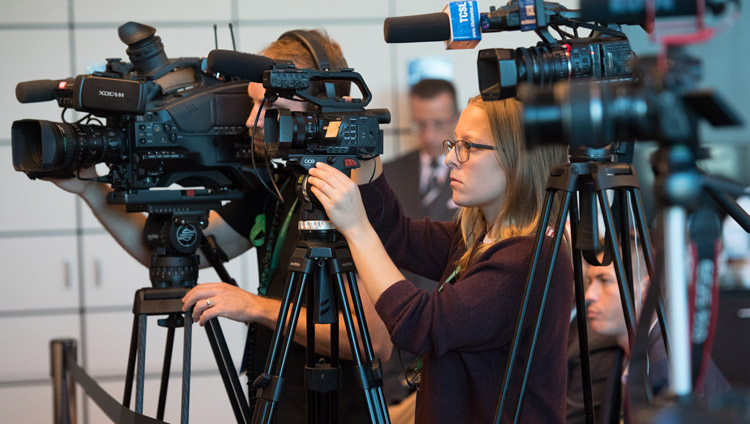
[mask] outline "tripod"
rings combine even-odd
[[[303,201],[303,219],[299,222],[300,238],[290,260],[288,277],[277,321],[263,373],[255,380],[254,385],[257,389],[257,400],[252,423],[268,423],[273,421],[276,408],[283,390],[285,366],[301,309],[303,293],[306,297],[306,317],[307,321],[305,383],[307,391],[307,417],[309,423],[338,423],[338,405],[337,392],[340,388],[341,373],[338,350],[339,340],[339,307],[341,309],[355,365],[355,370],[366,401],[370,423],[390,423],[382,390],[382,372],[379,362],[373,362],[374,354],[356,281],[354,264],[348,246],[322,210],[322,206],[313,204],[306,193],[301,193],[298,183],[298,195]],[[329,324],[331,334],[330,345],[331,351],[330,363],[315,362],[315,324]],[[347,278],[346,288],[343,277],[344,273]],[[354,317],[356,315],[357,333],[355,327]]]
[[[139,289],[135,295],[133,310],[134,315],[123,401],[123,405],[129,408],[131,399],[133,381],[135,373],[136,387],[135,413],[143,413],[143,403],[147,316],[152,315],[167,315],[167,318],[158,320],[159,325],[167,328],[167,335],[156,418],[163,421],[175,331],[179,327],[184,327],[181,414],[181,423],[188,424],[189,406],[192,327],[192,311],[182,313],[182,297],[197,283],[199,257],[195,252],[199,246],[222,280],[231,284],[236,285],[222,264],[227,261],[226,254],[215,244],[213,237],[203,238],[201,229],[207,226],[207,209],[202,207],[191,208],[183,206],[176,207],[146,208],[159,213],[150,213],[144,228],[144,237],[153,254],[150,266],[150,277],[153,287]],[[249,423],[249,409],[236,371],[218,320],[212,318],[205,327],[209,341],[235,416],[238,423]]]
[[[531,367],[553,271],[563,237],[565,220],[570,212],[576,304],[586,421],[593,423],[593,408],[588,341],[585,317],[585,304],[581,258],[583,254],[590,261],[592,252],[598,247],[598,229],[590,217],[597,216],[596,208],[597,200],[606,225],[605,246],[614,264],[629,340],[632,345],[636,320],[634,311],[628,211],[627,204],[629,198],[633,205],[635,219],[649,275],[653,277],[654,266],[646,222],[640,197],[638,179],[633,165],[611,161],[612,152],[609,146],[602,149],[582,147],[571,147],[570,163],[554,167],[550,173],[542,218],[536,233],[535,246],[512,342],[495,419],[498,424],[501,420],[508,396],[510,383],[519,349],[519,344],[541,255],[546,230],[550,222],[555,197],[558,193],[565,192],[554,231],[554,237],[548,263],[541,269],[546,270],[545,285],[525,363],[519,368],[524,369],[523,380],[515,409],[514,422],[518,422]],[[665,344],[669,350],[663,301],[659,299],[658,316]],[[608,201],[606,190],[614,191],[619,211],[618,226]],[[617,248],[618,235],[622,253]],[[579,194],[575,200],[572,194]]]

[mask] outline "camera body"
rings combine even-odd
[[[298,97],[309,103],[310,110],[303,112],[293,112],[287,109],[273,109],[266,112],[264,126],[264,140],[270,154],[287,160],[287,164],[309,169],[321,160],[343,171],[359,167],[358,160],[371,158],[383,153],[383,133],[378,124],[390,122],[390,112],[386,109],[364,109],[371,100],[371,94],[360,74],[348,69],[329,71],[298,69],[289,63],[282,63],[263,73],[263,83],[267,95],[289,98]],[[343,81],[357,86],[363,98],[343,98],[336,95],[334,85]],[[314,91],[321,91],[325,95],[315,96]],[[310,86],[323,88],[309,91]]]
[[[84,119],[73,123],[24,119],[14,122],[12,128],[13,168],[32,177],[71,178],[79,169],[106,162],[111,172],[97,181],[110,183],[116,192],[128,193],[123,203],[141,202],[136,194],[142,191],[179,184],[184,187],[202,187],[208,190],[232,191],[254,186],[254,177],[244,171],[246,164],[239,153],[243,145],[250,143],[245,123],[252,106],[247,93],[247,83],[222,81],[202,71],[203,60],[199,58],[167,59],[154,28],[131,22],[119,27],[120,38],[129,45],[128,51],[132,64],[118,59],[108,59],[105,71],[59,81],[54,88],[36,81],[19,84],[16,91],[20,101],[56,100],[59,106],[89,113]],[[20,93],[34,93],[24,98]],[[102,125],[99,118],[104,118],[106,125]],[[161,198],[170,197],[162,192]]]

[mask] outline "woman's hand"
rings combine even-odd
[[[343,235],[348,239],[354,236],[356,232],[370,226],[357,185],[342,172],[322,162],[318,162],[315,168],[310,168],[308,182],[312,186],[311,190],[324,207],[329,218]]]
[[[183,304],[182,310],[187,313],[194,304],[193,315],[193,321],[203,325],[212,318],[220,316],[237,321],[249,323],[258,321],[264,310],[270,306],[268,300],[248,292],[238,287],[224,283],[206,283],[197,285],[182,298]],[[278,307],[275,312],[278,313]]]

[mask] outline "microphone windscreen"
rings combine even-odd
[[[257,55],[227,50],[216,49],[210,52],[207,59],[207,65],[210,70],[229,76],[239,78],[258,83],[262,82],[263,72],[273,67],[274,63],[272,59],[261,55]]]
[[[440,12],[436,13],[398,17],[386,18],[384,22],[384,38],[387,43],[402,43],[419,42],[442,41],[449,40],[451,36],[451,31],[449,18],[447,14]]]
[[[31,103],[49,101],[54,100],[54,90],[59,87],[60,80],[33,80],[35,81],[30,81],[18,83],[16,87],[16,98],[21,103]]]

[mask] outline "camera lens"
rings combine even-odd
[[[527,144],[530,146],[555,143],[594,148],[601,148],[613,142],[646,137],[651,135],[648,129],[647,104],[644,96],[634,90],[632,84],[619,82],[562,81],[557,83],[551,88],[538,88],[531,85],[524,85],[519,90],[519,97],[524,105],[524,124]]]
[[[485,101],[498,100],[516,96],[518,84],[524,83],[533,84],[539,87],[550,87],[556,81],[584,78],[629,78],[631,74],[629,62],[633,54],[627,39],[619,37],[573,39],[557,44],[540,44],[535,47],[511,49],[486,49],[479,52],[477,62],[479,84],[482,97]]]
[[[93,125],[84,125],[61,123],[39,120],[18,120],[12,124],[12,151],[14,168],[18,171],[26,172],[32,178],[41,177],[68,178],[73,176],[76,169],[88,167],[103,161],[113,161],[118,160],[122,137],[118,131],[108,127]]]

